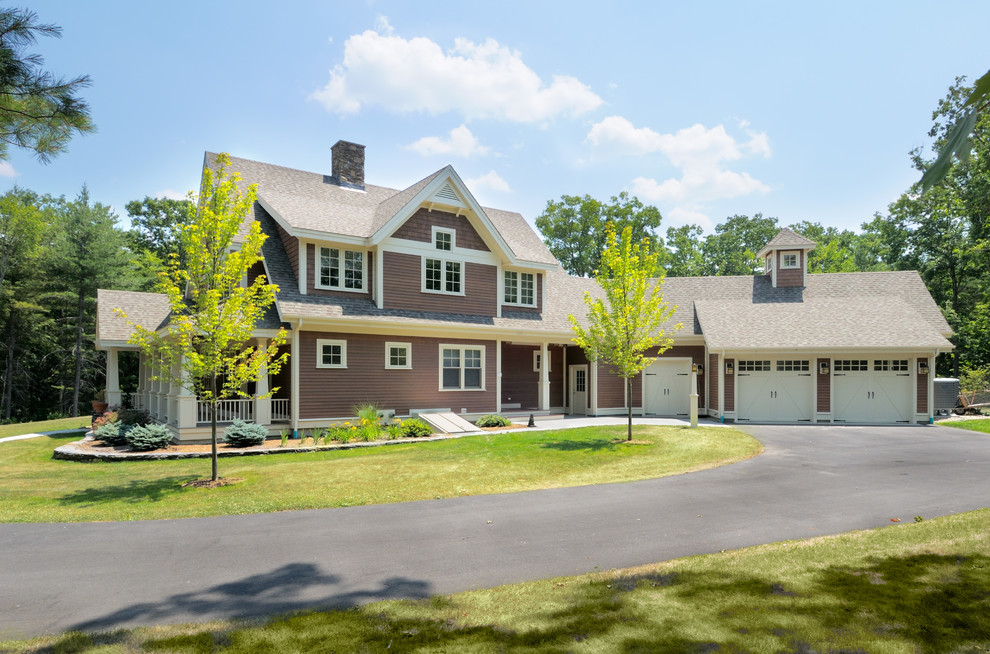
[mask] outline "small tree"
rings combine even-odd
[[[672,316],[676,308],[668,305],[663,299],[662,288],[664,277],[650,278],[658,270],[660,254],[651,250],[649,238],[635,244],[632,239],[632,228],[626,225],[619,239],[611,225],[606,231],[606,249],[602,252],[601,267],[594,272],[596,280],[603,291],[605,297],[593,298],[590,293],[585,293],[584,300],[590,309],[587,318],[588,327],[584,328],[572,314],[568,317],[575,335],[573,340],[584,349],[590,361],[602,360],[614,366],[614,374],[626,379],[628,428],[627,439],[632,441],[632,379],[657,359],[644,355],[647,350],[657,347],[657,356],[671,347],[673,340],[662,327]],[[672,328],[671,333],[683,326],[679,323]]]
[[[250,268],[262,259],[261,248],[266,237],[254,221],[238,248],[234,240],[256,197],[256,185],[250,185],[243,194],[239,189],[240,174],[226,172],[231,160],[225,153],[216,158],[216,173],[206,167],[194,219],[182,227],[181,246],[186,256],[186,265],[182,268],[174,256],[168,270],[160,275],[159,291],[168,296],[171,309],[168,325],[160,331],[152,331],[135,324],[131,342],[139,345],[152,360],[163,362],[154,374],[173,383],[193,383],[197,396],[210,408],[212,456],[212,481],[217,481],[217,405],[223,399],[236,396],[247,396],[241,389],[246,382],[258,380],[265,369],[272,374],[277,373],[289,354],[278,355],[278,347],[286,342],[284,331],[280,330],[267,349],[258,349],[248,344],[256,325],[267,308],[274,303],[277,289],[260,274],[249,287],[242,284]]]

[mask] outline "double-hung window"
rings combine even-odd
[[[363,252],[331,247],[319,247],[319,252],[317,270],[317,288],[338,289],[360,291],[364,291],[365,268],[364,270],[365,258]]]
[[[484,390],[484,347],[452,345],[440,345],[440,390]]]
[[[426,257],[423,266],[423,290],[429,292],[463,295],[463,289],[462,262]]]
[[[317,355],[316,368],[347,368],[347,349],[345,340],[317,339]]]
[[[507,270],[504,274],[504,295],[503,300],[505,304],[512,304],[528,306],[535,306],[535,277],[533,273],[527,273]]]

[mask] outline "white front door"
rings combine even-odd
[[[690,396],[691,362],[687,359],[677,359],[667,360],[659,359],[645,369],[643,379],[643,412],[648,415],[671,416],[687,416],[690,410]]]
[[[588,397],[588,364],[581,365],[571,365],[569,368],[569,383],[570,413],[583,415],[587,413]]]

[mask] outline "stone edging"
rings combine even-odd
[[[60,446],[53,451],[52,459],[75,461],[98,461],[167,460],[212,458],[212,452],[120,452],[116,451],[100,452],[80,447],[83,443],[96,441],[90,431],[83,440]],[[490,432],[479,431],[460,434],[450,434],[416,438],[409,438],[302,447],[252,448],[226,449],[218,450],[218,457],[257,456],[261,455],[329,451],[395,445],[407,443],[439,441],[477,435]]]

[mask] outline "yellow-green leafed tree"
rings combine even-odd
[[[266,238],[256,221],[251,221],[249,231],[238,243],[236,238],[256,199],[256,185],[249,185],[243,193],[239,188],[240,174],[226,171],[231,161],[227,154],[218,154],[214,170],[205,168],[199,199],[194,202],[195,216],[182,230],[180,239],[187,258],[183,268],[174,256],[167,270],[160,274],[158,290],[168,296],[171,310],[166,326],[154,332],[135,324],[131,343],[139,345],[150,361],[162,361],[154,371],[157,378],[179,384],[192,382],[197,396],[210,407],[212,452],[212,481],[218,480],[217,449],[217,406],[221,400],[237,396],[248,397],[241,389],[248,381],[257,381],[262,373],[276,374],[289,355],[279,354],[278,349],[286,340],[282,329],[263,350],[249,344],[257,323],[274,302],[277,288],[260,275],[249,285],[244,284],[249,269],[262,259],[262,244]]]
[[[657,359],[644,353],[656,346],[658,355],[672,346],[673,340],[670,335],[683,325],[676,324],[667,332],[663,327],[677,309],[664,302],[662,291],[664,277],[652,277],[659,269],[659,253],[652,250],[649,238],[633,243],[631,227],[625,227],[619,237],[610,225],[606,233],[606,248],[603,253],[599,269],[594,271],[595,277],[603,292],[603,297],[594,298],[590,293],[585,293],[584,300],[589,309],[585,328],[574,315],[568,315],[576,343],[582,347],[590,362],[603,361],[613,366],[615,374],[625,379],[627,394],[628,440],[632,440],[632,379]]]

